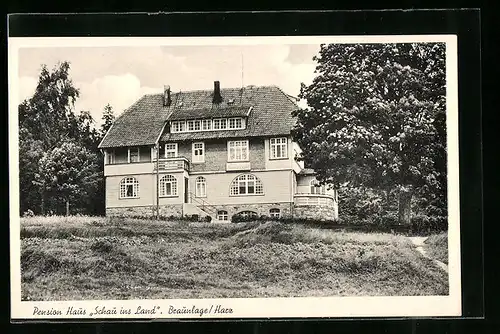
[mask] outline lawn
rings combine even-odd
[[[448,276],[428,259],[420,255],[406,236],[380,233],[345,232],[298,225],[287,225],[277,222],[226,224],[174,222],[160,222],[136,219],[77,217],[31,217],[21,219],[21,240],[22,300],[140,299],[266,297],[337,296],[448,295]]]
[[[443,232],[441,233],[432,235],[427,238],[424,243],[427,254],[432,258],[440,261],[448,265],[448,240],[447,236],[448,236],[447,232]]]

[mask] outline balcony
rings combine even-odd
[[[294,206],[308,206],[333,207],[335,203],[335,200],[333,196],[326,194],[294,194]]]
[[[158,167],[159,171],[165,171],[182,170],[189,171],[190,167],[190,163],[188,159],[184,157],[177,157],[173,158],[161,158],[158,163],[156,163],[156,159],[153,160],[154,166],[154,171],[158,170],[157,169]]]

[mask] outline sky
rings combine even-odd
[[[311,84],[316,64],[312,58],[319,52],[319,45],[296,44],[267,45],[198,46],[194,45],[176,46],[150,46],[76,47],[52,47],[20,48],[19,53],[19,92],[20,102],[34,93],[42,63],[51,69],[60,61],[70,61],[70,77],[75,85],[80,91],[80,96],[75,105],[75,111],[85,110],[90,112],[99,125],[104,106],[109,103],[117,116],[142,96],[151,93],[163,93],[163,85],[170,85],[173,92],[203,89],[212,89],[214,80],[220,81],[221,88],[230,88],[251,85],[276,85],[288,94],[298,96],[301,82]]]

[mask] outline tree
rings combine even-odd
[[[49,173],[53,178],[60,171],[47,169],[46,164],[50,161],[44,152],[51,152],[65,143],[70,143],[86,149],[86,157],[93,160],[84,163],[100,166],[102,155],[98,149],[98,145],[101,139],[100,131],[95,128],[95,123],[90,113],[86,110],[75,114],[74,107],[75,102],[79,96],[79,90],[74,86],[69,74],[70,64],[66,62],[60,62],[50,72],[46,65],[42,65],[36,89],[34,95],[19,105],[19,146],[20,208],[22,213],[29,209],[44,214],[47,208],[55,209],[61,201],[67,202],[68,196],[63,188],[58,188],[49,182]],[[102,213],[103,194],[85,199],[88,203],[84,203],[75,198],[70,200],[85,213]],[[72,185],[78,188],[85,188],[85,185]],[[62,190],[61,194],[57,193],[55,189]],[[69,150],[66,154],[73,154]]]
[[[104,108],[103,114],[102,117],[103,123],[101,126],[100,133],[102,138],[103,138],[113,123],[115,119],[114,113],[111,105],[108,103]]]
[[[74,87],[72,81],[69,77],[69,72],[70,64],[67,62],[61,62],[51,71],[48,70],[46,65],[42,65],[37,86],[34,94],[30,99],[23,102],[19,109],[19,126],[27,130],[34,140],[39,140],[47,151],[57,146],[67,138],[78,134],[79,126],[79,118],[73,113],[74,104],[79,95],[78,89]]]
[[[388,191],[396,188],[399,193],[399,223],[409,223],[411,216],[411,199],[415,193],[431,195],[443,199],[446,187],[445,76],[445,49],[443,43],[417,43],[413,44],[339,44],[321,45],[319,55],[313,58],[318,63],[315,71],[317,75],[310,86],[301,85],[300,97],[306,99],[309,107],[295,112],[297,122],[292,135],[305,149],[302,158],[311,167],[315,169],[321,182],[367,187]]]
[[[61,199],[66,205],[66,214],[69,214],[70,203],[76,204],[76,207],[84,207],[91,198],[95,195],[100,177],[100,172],[96,163],[97,157],[86,148],[72,142],[66,142],[48,152],[45,152],[39,161],[34,183],[39,186],[42,204],[48,196]]]

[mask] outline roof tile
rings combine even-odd
[[[172,104],[167,107],[163,107],[163,94],[145,95],[125,111],[114,123],[101,143],[100,148],[147,145],[155,144],[167,120],[240,116],[246,115],[251,107],[246,129],[182,133],[172,133],[164,132],[161,136],[161,141],[175,141],[226,138],[284,135],[289,135],[295,121],[290,113],[299,107],[288,95],[275,86],[248,86],[244,88],[238,88],[220,89],[224,101],[217,106],[212,103],[212,90],[206,90],[172,93]]]

